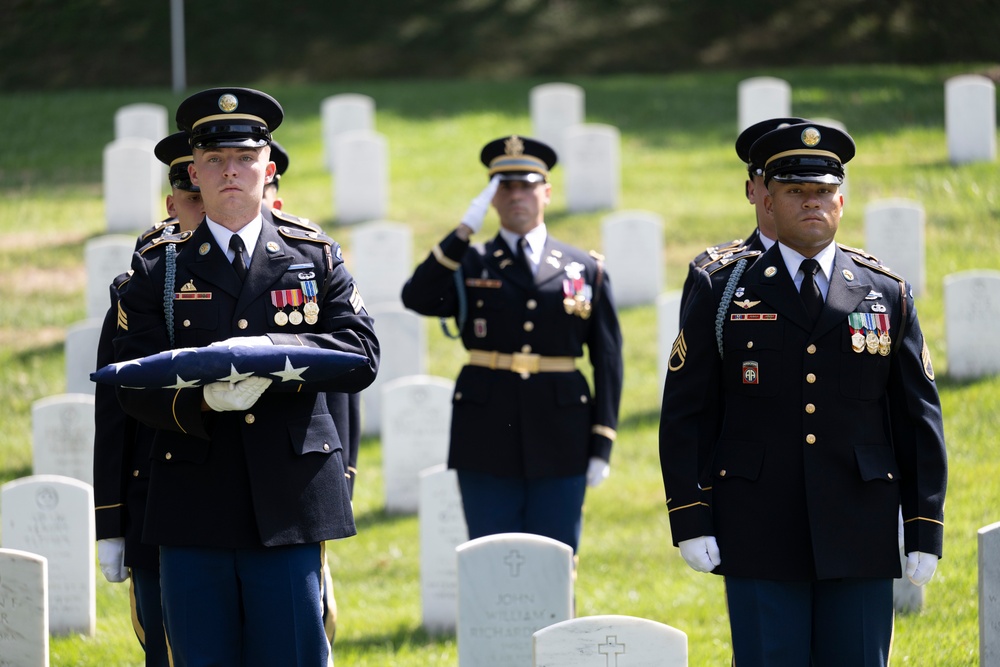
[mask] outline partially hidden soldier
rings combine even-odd
[[[621,333],[603,258],[558,241],[547,232],[543,214],[552,194],[548,176],[557,159],[553,150],[542,142],[514,135],[490,141],[479,157],[488,170],[489,184],[471,204],[461,222],[417,268],[402,290],[403,305],[421,314],[455,319],[469,356],[455,383],[448,466],[456,470],[470,539],[506,531],[542,534],[578,549],[586,487],[599,485],[608,475],[610,455],[616,432],[623,374]],[[470,235],[480,230],[491,202],[500,217],[500,232],[483,244],[470,244]],[[577,366],[586,348],[593,368],[593,391]]]
[[[145,665],[164,667],[169,665],[161,611],[158,548],[143,543],[141,539],[148,484],[153,431],[122,411],[113,386],[99,383],[95,387],[94,487],[99,563],[103,574],[109,582],[122,582],[130,579],[134,630],[145,652]],[[193,160],[187,133],[177,132],[161,140],[154,149],[155,156],[169,168],[168,175],[171,192],[165,203],[169,218],[140,234],[136,242],[136,250],[162,235],[192,231],[201,223],[204,213],[200,189],[191,183],[187,167]],[[110,286],[111,306],[105,316],[98,346],[97,369],[114,361],[113,339],[117,328],[118,301],[130,278],[129,272],[117,276]]]
[[[800,117],[766,119],[752,125],[742,131],[735,142],[735,150],[741,161],[746,165],[747,177],[744,184],[745,196],[749,204],[755,207],[755,226],[749,235],[709,247],[690,262],[686,279],[682,289],[680,312],[682,317],[696,278],[696,270],[701,269],[710,270],[728,262],[733,254],[747,251],[762,253],[768,249],[775,243],[777,238],[773,220],[763,205],[765,190],[763,174],[763,165],[754,164],[750,155],[750,148],[754,142],[764,134],[772,130],[786,125],[806,122]]]
[[[351,497],[353,497],[361,435],[360,393],[326,392],[327,401],[330,413],[334,420],[344,448],[344,457],[347,463],[346,473]],[[320,227],[308,219],[293,215],[284,210],[284,199],[279,196],[280,180],[290,166],[290,157],[285,149],[272,136],[271,147],[271,158],[276,167],[274,177],[264,185],[263,206],[269,211],[276,224],[290,224],[321,233]],[[323,617],[327,635],[332,643],[336,632],[337,608],[332,579],[328,564],[324,561]]]
[[[276,171],[270,156],[271,133],[283,120],[281,105],[268,94],[245,88],[215,88],[191,95],[177,108],[177,126],[190,134],[193,160],[189,170],[192,182],[202,189],[206,219],[193,231],[159,238],[136,252],[132,276],[119,304],[115,356],[120,362],[182,347],[298,345],[349,352],[367,357],[368,363],[330,381],[306,382],[291,369],[277,381],[259,376],[227,378],[197,387],[183,381],[169,389],[118,388],[119,401],[127,413],[154,430],[144,542],[159,546],[164,626],[174,665],[234,664],[249,665],[326,665],[332,662],[331,648],[322,623],[324,543],[356,534],[341,438],[327,405],[325,391],[358,392],[375,380],[379,357],[378,341],[357,286],[343,263],[339,244],[320,232],[278,223],[262,205],[264,185]]]
[[[930,581],[942,552],[947,459],[934,371],[908,283],[866,254],[843,249],[834,240],[843,210],[844,165],[856,154],[854,140],[840,129],[804,122],[776,129],[761,136],[751,147],[752,163],[764,165],[765,207],[774,219],[778,242],[763,254],[738,258],[713,271],[698,272],[665,382],[660,427],[660,460],[673,543],[693,570],[724,575],[735,662],[740,667],[803,665],[888,665],[893,623],[892,581],[901,576],[897,523],[901,506],[906,557],[905,574],[918,586]]]

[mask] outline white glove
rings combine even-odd
[[[488,184],[470,204],[462,218],[461,223],[466,225],[474,232],[478,232],[482,227],[484,219],[500,182],[500,176],[494,175],[491,179]]]
[[[717,542],[714,536],[702,536],[679,542],[678,547],[683,558],[692,569],[699,572],[710,572],[722,562]]]
[[[609,463],[598,457],[590,457],[586,474],[586,483],[588,487],[597,487],[610,475],[610,468]]]
[[[232,337],[224,340],[211,343],[209,347],[224,346],[230,347],[241,346],[246,346],[250,347],[272,345],[273,343],[269,337],[264,334],[259,336],[242,336]]]
[[[252,376],[234,383],[226,381],[209,383],[203,387],[203,397],[206,404],[213,410],[218,412],[227,411],[241,411],[246,410],[253,406],[272,381],[271,379],[257,376]]]
[[[917,551],[907,553],[907,561],[905,571],[907,576],[912,583],[917,586],[921,586],[927,583],[932,577],[936,570],[937,564],[939,559],[937,555]]]
[[[97,540],[97,551],[100,568],[107,581],[114,583],[122,582],[128,579],[128,570],[124,564],[125,542],[124,537],[116,537]]]

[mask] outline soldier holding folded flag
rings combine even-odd
[[[282,107],[268,94],[245,88],[216,88],[191,95],[177,110],[177,126],[189,134],[192,148],[191,182],[201,187],[206,217],[196,230],[158,238],[135,253],[130,283],[120,302],[115,350],[116,360],[138,359],[171,349],[217,344],[229,347],[291,345],[353,353],[368,359],[361,367],[332,379],[312,381],[306,367],[289,367],[266,376],[232,371],[209,382],[181,378],[168,388],[119,388],[119,398],[125,411],[154,430],[144,541],[159,546],[164,625],[174,664],[326,665],[332,656],[321,618],[323,542],[355,534],[343,447],[324,391],[357,392],[372,384],[378,367],[379,345],[357,285],[344,266],[339,245],[321,232],[278,221],[262,204],[264,185],[276,171],[270,156],[270,133],[282,122]]]

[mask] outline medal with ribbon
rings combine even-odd
[[[865,348],[865,337],[863,331],[864,326],[863,317],[863,313],[851,312],[848,317],[849,329],[851,333],[851,345],[854,352],[859,353],[863,352]]]
[[[883,356],[889,356],[891,349],[891,338],[889,333],[890,327],[890,320],[888,314],[878,314],[875,316],[878,327],[879,335],[878,353]]]
[[[875,315],[872,313],[864,313],[865,337],[865,343],[868,353],[872,354],[876,354],[878,350],[879,338],[877,331],[877,326],[875,320]]]
[[[273,318],[276,325],[281,326],[285,326],[288,322],[288,317],[283,308],[287,305],[286,290],[275,290],[271,292],[271,297],[272,303],[277,310]]]
[[[566,278],[563,279],[564,309],[567,314],[574,314],[583,319],[589,318],[591,314],[592,287],[585,282],[583,275],[584,266],[576,261],[565,266]]]
[[[305,299],[303,310],[306,323],[311,325],[318,323],[319,307],[317,301],[318,287],[315,278],[315,273],[309,272],[307,273],[300,273],[298,276]]]

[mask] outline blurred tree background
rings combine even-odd
[[[185,1],[187,80],[189,87],[246,81],[311,82],[414,78],[490,78],[672,72],[690,70],[880,63],[919,64],[995,61],[997,57],[996,35],[1000,34],[1000,2],[993,0],[841,0],[835,3],[794,0],[367,0],[352,2],[340,0],[244,0],[229,3],[197,2]],[[171,86],[170,0],[1,0],[0,90],[151,86]]]

